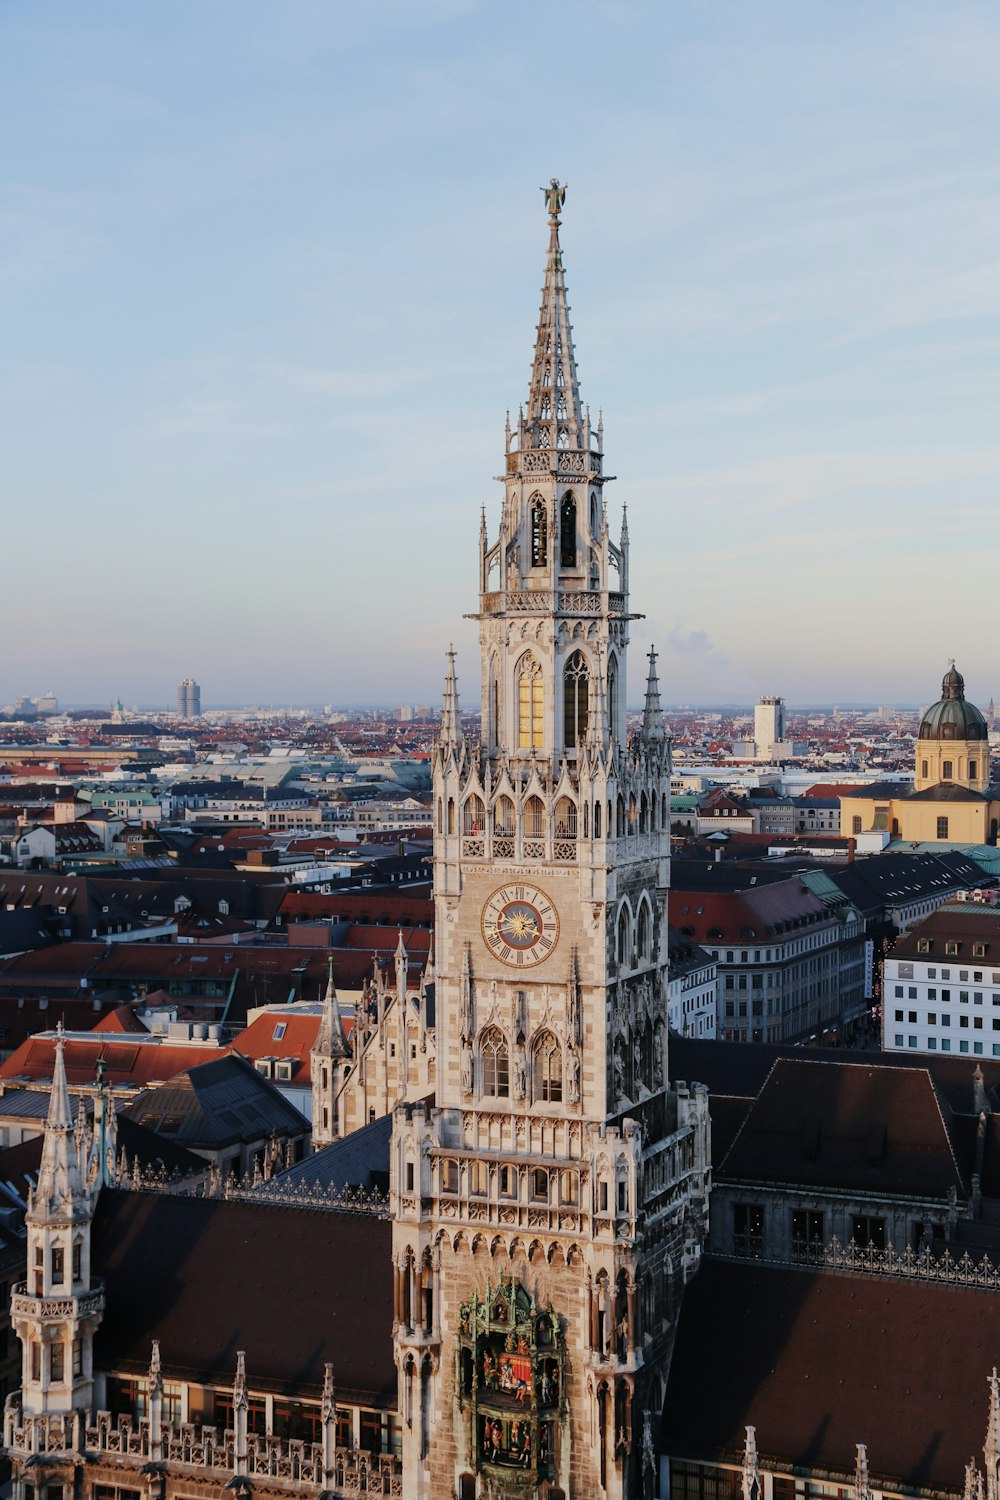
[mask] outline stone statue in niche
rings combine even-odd
[[[461,1086],[464,1096],[473,1094],[474,1076],[473,1051],[470,1038],[466,1035],[462,1040],[461,1075]]]
[[[578,1103],[580,1096],[580,1061],[575,1046],[570,1045],[567,1054],[567,1097],[570,1103]]]
[[[527,1092],[527,1063],[525,1046],[523,1041],[518,1041],[515,1052],[515,1095],[518,1100],[525,1099]]]
[[[622,1099],[625,1095],[625,1087],[624,1064],[620,1050],[616,1049],[614,1055],[614,1091],[616,1099]]]

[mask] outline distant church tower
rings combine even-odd
[[[669,754],[651,651],[642,725],[631,741],[627,735],[628,532],[611,541],[606,508],[602,424],[593,427],[579,394],[559,236],[565,189],[554,181],[546,193],[550,237],[527,409],[508,427],[499,536],[480,531],[481,743],[470,746],[461,733],[454,653],[449,656],[441,730],[434,765],[437,1078],[435,1108],[407,1102],[395,1110],[391,1176],[394,1216],[394,1334],[403,1424],[405,1494],[410,1497],[477,1496],[621,1497],[642,1494],[652,1456],[646,1410],[655,1423],[680,1288],[699,1260],[707,1219],[709,1132],[706,1090],[667,1087],[666,901],[669,870]]]

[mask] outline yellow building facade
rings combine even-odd
[[[952,661],[942,681],[941,698],[923,714],[916,741],[914,790],[908,793],[896,783],[873,784],[841,797],[841,831],[848,836],[880,831],[907,842],[996,843],[1000,810],[1000,785],[992,784],[987,722],[977,707],[966,700],[963,677]]]

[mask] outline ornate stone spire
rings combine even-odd
[[[747,1425],[745,1429],[745,1443],[742,1470],[742,1500],[760,1500],[762,1492],[761,1480],[755,1436],[755,1426]]]
[[[527,409],[528,447],[537,449],[556,448],[581,449],[584,445],[584,417],[580,399],[559,234],[560,214],[565,199],[566,187],[553,178],[550,186],[543,189],[549,214],[550,235]]]
[[[408,955],[403,936],[402,928],[399,928],[397,945],[394,956],[395,966],[397,997],[402,1009],[406,1004],[407,992]]]
[[[332,955],[329,960],[327,985],[323,1000],[323,1008],[320,1026],[313,1051],[318,1055],[327,1057],[348,1055],[349,1050],[333,974],[333,960]]]
[[[57,1032],[54,1069],[38,1181],[31,1198],[30,1214],[36,1219],[57,1211],[61,1205],[80,1204],[89,1199],[74,1130],[65,1068],[63,1028],[60,1022]]]
[[[984,1450],[985,1481],[987,1500],[1000,1500],[1000,1379],[995,1365],[988,1380],[990,1392],[988,1422]]]
[[[856,1455],[854,1493],[855,1500],[872,1500],[872,1495],[869,1474],[866,1448],[866,1444],[856,1444]]]
[[[460,745],[462,737],[461,733],[455,661],[456,654],[452,646],[447,653],[448,663],[446,674],[439,742],[443,748],[456,748]]]
[[[665,736],[663,717],[660,701],[658,680],[656,667],[657,655],[654,647],[648,652],[649,668],[645,697],[642,731],[642,739],[647,743],[663,743]]]

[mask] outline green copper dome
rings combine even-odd
[[[942,681],[942,695],[938,702],[926,710],[921,720],[918,734],[919,740],[986,741],[989,736],[986,721],[977,707],[966,700],[964,679],[952,661]]]

